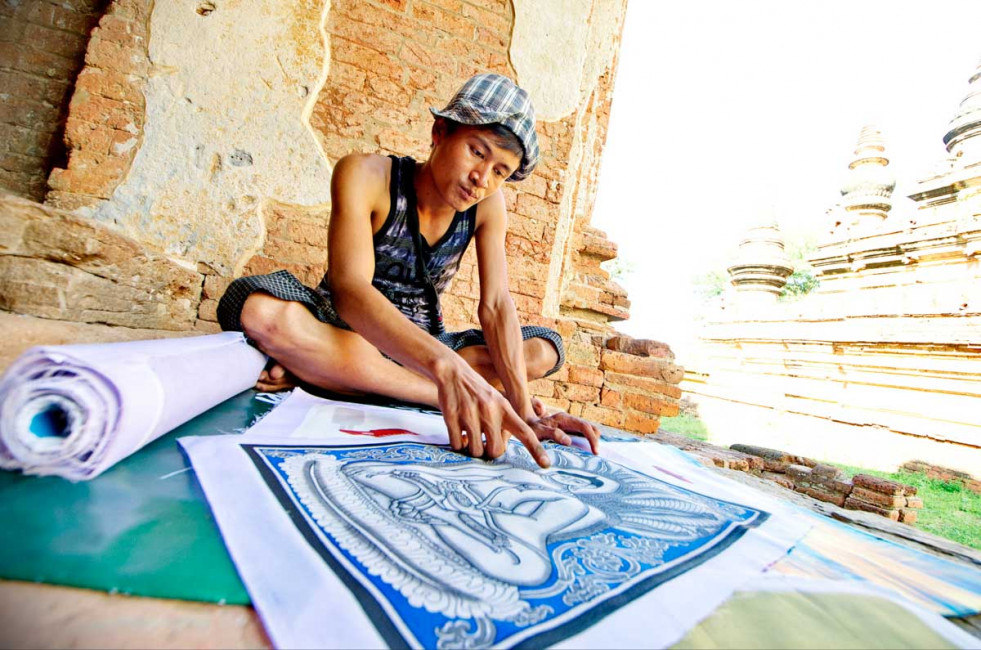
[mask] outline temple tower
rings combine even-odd
[[[778,226],[775,221],[750,228],[741,243],[734,263],[727,269],[733,285],[737,292],[737,303],[742,306],[765,306],[772,305],[781,292],[793,270]]]
[[[943,139],[946,147],[952,158],[960,160],[962,167],[981,162],[981,115],[981,62],[980,60],[969,80],[969,90],[967,95],[960,105],[955,115],[949,123],[948,130]]]
[[[981,62],[979,62],[970,77],[968,91],[948,125],[943,140],[949,156],[929,177],[920,181],[916,189],[909,197],[917,203],[917,221],[922,224],[940,222],[946,218],[946,205],[955,202],[961,206],[959,218],[962,227],[974,228],[967,222],[976,223],[981,222]]]
[[[892,208],[892,196],[896,183],[895,177],[887,168],[889,164],[884,140],[880,131],[871,124],[862,128],[846,180],[841,189],[842,199],[841,207],[844,211],[845,223],[841,224],[849,231],[865,234],[875,230],[884,222]]]

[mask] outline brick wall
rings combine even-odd
[[[51,189],[46,199],[49,204],[63,209],[76,209],[110,197],[129,169],[138,150],[143,127],[144,98],[143,93],[149,68],[147,37],[151,0],[113,0],[92,33],[85,59],[85,67],[79,74],[69,108],[70,115],[66,125],[64,136],[68,152],[67,165],[52,170],[48,181]]]
[[[37,201],[45,198],[47,173],[64,155],[62,136],[67,109],[76,76],[81,69],[90,31],[102,13],[107,0],[0,0],[0,187]]]
[[[665,345],[616,337],[609,322],[626,318],[629,300],[599,264],[615,256],[616,246],[589,225],[611,104],[616,59],[585,93],[579,107],[569,116],[537,124],[542,158],[532,177],[504,188],[510,221],[506,244],[512,294],[522,321],[557,328],[566,340],[569,363],[557,375],[533,384],[532,391],[545,401],[606,424],[647,433],[657,431],[659,416],[677,414],[679,370]],[[432,121],[428,106],[441,107],[465,79],[478,72],[489,71],[517,77],[508,57],[515,12],[510,0],[332,0],[325,24],[329,47],[329,71],[308,120],[331,164],[352,151],[387,153],[425,158],[428,154]],[[71,107],[65,136],[70,152],[67,166],[51,173],[48,203],[71,210],[109,199],[138,152],[144,119],[143,94],[148,73],[147,42],[150,0],[114,0],[94,31]],[[241,273],[266,273],[283,267],[315,286],[327,265],[326,234],[330,209],[290,205],[266,198],[257,205],[266,233],[257,253],[245,261]],[[474,250],[470,250],[443,301],[448,328],[461,329],[475,324],[479,288]],[[204,260],[190,260],[203,276],[195,329],[214,332],[216,302],[231,279]]]

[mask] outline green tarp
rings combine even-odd
[[[25,476],[16,472],[0,472],[0,579],[50,583],[137,595],[236,604],[251,602],[230,560],[200,487],[175,441],[180,436],[225,434],[244,429],[273,406],[257,399],[251,389],[219,405],[159,439],[89,482],[72,483],[61,478]]]

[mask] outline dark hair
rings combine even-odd
[[[471,125],[472,127],[488,133],[491,135],[497,145],[510,152],[516,155],[523,160],[525,154],[523,145],[516,135],[508,128],[498,123],[494,123],[483,125]],[[450,135],[464,124],[443,117],[446,127],[446,134]]]

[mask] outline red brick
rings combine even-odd
[[[469,40],[473,40],[475,33],[475,27],[472,21],[461,16],[453,14],[428,3],[417,0],[413,4],[412,12],[414,17],[426,23],[430,24],[437,29],[456,35]]]
[[[897,508],[904,507],[908,504],[906,497],[901,495],[890,495],[884,494],[858,486],[854,486],[849,495],[851,498],[858,499],[867,503],[886,508]]]
[[[467,3],[493,12],[502,16],[510,16],[510,0],[466,0]]]
[[[198,312],[198,317],[202,320],[206,321],[217,322],[217,308],[218,300],[207,299],[200,302]]]
[[[375,76],[369,76],[367,85],[371,93],[382,100],[389,102],[401,107],[408,107],[414,93],[404,85],[401,81],[397,82],[386,78]]]
[[[39,201],[44,198],[46,186],[43,175],[35,174],[27,174],[19,172],[10,172],[0,168],[0,187],[19,195]]]
[[[542,303],[540,299],[519,294],[513,294],[512,298],[519,313],[537,314],[541,312]]]
[[[53,139],[53,134],[44,132],[38,132],[28,128],[0,122],[0,146],[13,153],[41,158],[45,158],[48,154]]]
[[[141,50],[146,47],[142,26],[133,20],[116,14],[106,14],[99,22],[97,30],[93,34],[93,39],[98,38],[105,39],[125,48]]]
[[[205,277],[202,293],[202,298],[218,300],[224,294],[232,280],[231,278],[214,275],[209,275]]]
[[[142,126],[142,112],[132,105],[112,99],[86,93],[75,93],[70,106],[70,120],[78,120],[95,124],[103,124],[113,129],[124,130],[132,126]]]
[[[659,427],[659,417],[650,414],[634,411],[627,411],[624,416],[623,429],[628,431],[646,434],[651,434],[656,433]]]
[[[615,351],[643,357],[651,357],[664,358],[673,360],[675,357],[668,344],[652,340],[644,339],[635,339],[628,336],[621,335],[612,337],[606,341],[605,348]]]
[[[96,15],[104,10],[104,0],[58,0],[58,3],[65,8],[81,14],[92,15]]]
[[[668,411],[671,411],[674,406],[668,402],[650,396],[633,393],[623,393],[623,403],[629,408],[647,413],[658,415],[668,415]]]
[[[149,66],[145,52],[133,48],[123,47],[107,39],[99,38],[94,38],[90,41],[86,56],[86,64],[109,70],[114,70],[121,73],[135,75],[142,77],[147,74]]]
[[[457,14],[462,14],[463,10],[463,2],[460,0],[426,0],[430,3],[446,11]]]
[[[834,504],[840,507],[844,506],[846,502],[845,496],[837,493],[829,492],[812,487],[797,485],[795,489],[798,492],[803,493],[812,498],[822,501]]]
[[[550,379],[539,379],[528,383],[530,393],[537,397],[547,397],[552,398],[555,394],[555,382]]]
[[[376,134],[376,141],[384,150],[401,155],[405,155],[416,152],[423,148],[424,144],[418,140],[406,135],[402,130],[396,129],[385,129]]]
[[[87,43],[87,37],[57,29],[33,24],[27,24],[24,29],[23,44],[30,47],[54,54],[74,62],[83,54]]]
[[[331,62],[329,74],[330,81],[344,87],[357,91],[363,91],[366,80],[366,73],[363,71],[349,64],[338,61]]]
[[[508,230],[516,235],[531,241],[544,241],[545,237],[546,223],[542,221],[525,217],[519,214],[515,214],[509,219]]]
[[[578,384],[562,382],[557,382],[555,388],[555,393],[557,397],[568,399],[573,402],[591,403],[595,403],[599,401],[600,392],[599,388]]]
[[[604,379],[603,372],[593,367],[580,366],[569,364],[569,381],[572,383],[596,387],[602,387]]]
[[[511,281],[511,287],[514,292],[540,299],[544,298],[546,291],[546,284],[544,281],[524,278],[518,278]]]
[[[517,197],[517,204],[515,208],[515,212],[530,218],[546,222],[552,222],[551,216],[556,207],[549,202],[539,197],[525,193],[519,193]]]
[[[59,109],[44,103],[18,99],[12,97],[5,99],[0,99],[0,121],[10,124],[27,128],[35,131],[52,132],[57,128],[60,113]]]
[[[471,5],[465,5],[463,9],[463,15],[471,19],[479,26],[502,35],[509,34],[511,30],[511,21],[499,12],[485,9]]]
[[[622,404],[622,394],[618,391],[607,388],[603,388],[601,394],[601,404],[608,407],[616,409],[620,409]]]
[[[0,41],[16,43],[22,43],[24,39],[24,33],[30,24],[12,15],[0,22]],[[0,6],[2,6],[3,2],[0,2]]]
[[[408,72],[408,82],[411,87],[417,90],[431,90],[435,88],[436,81],[437,77],[431,70],[427,70],[411,64],[406,64],[406,68]]]
[[[487,56],[486,61],[484,65],[488,71],[507,76],[512,76],[513,72],[509,60],[505,54],[494,52],[490,52]]]
[[[457,69],[456,62],[452,57],[433,48],[427,43],[421,43],[411,40],[407,40],[403,44],[398,54],[399,58],[404,62],[438,73],[447,73],[455,76]],[[449,97],[440,100],[445,102]],[[460,83],[454,79],[454,84]]]
[[[397,51],[402,39],[398,34],[392,31],[390,27],[349,20],[339,16],[334,16],[332,11],[332,19],[328,21],[327,32],[336,37],[341,37],[380,53],[387,53]]]
[[[146,23],[149,17],[150,11],[152,5],[151,0],[114,0],[110,7],[110,12],[114,15],[132,20],[142,24]]]
[[[903,495],[905,486],[900,483],[864,474],[859,474],[851,478],[854,486],[863,488],[886,495]]]
[[[328,242],[327,234],[328,230],[326,223],[316,222],[306,222],[295,220],[289,221],[288,230],[289,237],[296,242],[326,249]]]
[[[0,153],[0,168],[12,172],[18,172],[26,174],[37,174],[43,171],[44,162],[42,159],[32,156],[27,156],[9,152]]]
[[[900,511],[896,509],[889,509],[866,503],[858,499],[847,497],[843,504],[846,509],[851,509],[874,513],[888,518],[894,521],[899,521]]]
[[[792,490],[795,488],[794,483],[785,474],[768,471],[764,471],[762,474],[762,478],[774,482],[783,487]]]
[[[311,264],[325,266],[327,259],[327,251],[322,248],[278,240],[269,240],[265,245],[263,253],[279,262],[299,264]]]
[[[584,405],[581,417],[589,421],[612,427],[621,427],[624,417],[622,412],[616,409],[599,407],[600,406]]]
[[[51,53],[14,43],[0,42],[0,59],[6,66],[19,71],[46,77],[68,79],[78,66],[76,62]]]
[[[608,350],[604,350],[602,354],[601,369],[624,374],[656,378],[671,384],[678,384],[683,377],[685,371],[682,367],[661,359],[653,358],[642,358]]]
[[[92,171],[80,172],[70,169],[65,170],[53,169],[47,181],[51,189],[98,197],[108,199],[114,189],[118,184],[118,176]]]
[[[95,20],[94,16],[63,7],[51,2],[36,1],[25,3],[27,11],[22,14],[27,21],[40,26],[55,28],[81,35],[87,36]]]
[[[486,46],[503,50],[507,49],[510,39],[506,36],[479,25],[477,27],[477,41],[481,44]]]

